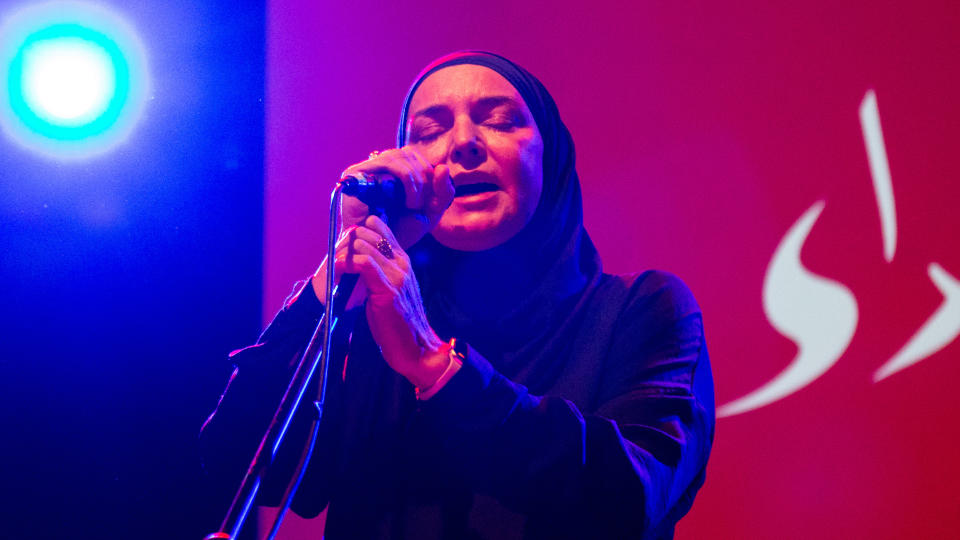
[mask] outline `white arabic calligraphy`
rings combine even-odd
[[[857,303],[852,293],[843,285],[810,272],[800,263],[800,250],[825,205],[822,200],[809,208],[788,231],[775,252],[765,277],[763,291],[764,312],[774,328],[797,344],[798,354],[792,363],[764,386],[717,409],[718,416],[730,416],[759,408],[793,393],[812,382],[836,363],[848,347],[856,328],[858,316]]]
[[[718,408],[718,417],[731,416],[754,410],[782,399],[810,384],[833,366],[845,352],[856,330],[858,317],[857,302],[852,292],[843,285],[813,273],[803,267],[800,257],[802,247],[825,205],[825,201],[818,201],[807,210],[787,232],[776,248],[765,276],[762,296],[765,315],[774,328],[797,345],[798,353],[793,362],[770,381],[752,392]],[[932,355],[956,339],[960,333],[960,282],[937,263],[930,263],[927,274],[945,298],[941,305],[903,347],[873,375],[875,383]],[[867,90],[858,110],[879,213],[885,260],[889,263],[894,259],[897,242],[897,223],[892,181],[882,133],[876,96],[873,90]]]
[[[930,356],[946,346],[960,335],[960,282],[935,262],[928,265],[928,274],[931,280],[944,296],[944,301],[940,306],[906,344],[896,354],[874,373],[873,380],[877,382]]]

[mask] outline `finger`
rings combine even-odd
[[[354,224],[350,225],[345,225],[340,233],[336,242],[337,249],[342,243],[348,242],[354,233],[354,231],[358,228],[359,224]]]
[[[395,267],[402,273],[408,272],[411,267],[409,256],[404,250],[403,246],[396,237],[391,229],[381,220],[375,216],[371,216],[365,223],[365,227],[374,237],[367,237],[369,245],[389,260],[393,262]],[[398,226],[404,227],[403,222],[408,219],[412,219],[411,215],[401,217],[398,221]],[[380,245],[381,242],[387,243],[386,247]]]
[[[334,249],[334,260],[344,258],[346,255],[346,251],[349,247],[349,243],[352,236],[353,232],[357,227],[357,225],[346,226],[346,224],[342,224],[343,228],[337,238]]]
[[[423,199],[424,206],[427,205],[434,195],[434,190],[433,190],[436,173],[436,169],[414,146],[406,146],[404,148],[415,162],[419,170],[423,171],[424,188]]]
[[[360,173],[364,173],[376,176],[388,175],[397,179],[403,187],[405,207],[416,210],[422,208],[425,201],[424,196],[424,190],[430,187],[427,183],[429,179],[426,173],[433,170],[420,156],[410,153],[406,147],[402,149],[390,149],[382,152],[366,161],[355,164],[347,168],[342,175],[342,177]]]
[[[346,267],[345,264],[357,253],[353,242],[356,238],[358,229],[363,228],[357,225],[353,225],[345,229],[341,234],[335,246],[334,256],[335,266],[335,277],[338,279]]]
[[[346,260],[358,253],[368,253],[375,252],[381,255],[384,263],[390,259],[379,250],[378,245],[382,240],[388,241],[378,232],[364,226],[353,226],[343,233],[335,248],[335,256],[341,259]]]
[[[352,237],[359,241],[363,241],[375,247],[382,237],[380,233],[366,226],[360,226],[354,231]]]
[[[405,191],[405,203],[407,208],[413,210],[421,209],[425,201],[425,188],[429,187],[427,180],[428,165],[424,162],[415,154],[411,152],[406,147],[400,150],[408,171],[408,182],[404,183]]]
[[[397,179],[403,187],[404,203],[409,208],[419,208],[422,203],[423,179],[418,177],[414,163],[405,152],[397,148],[382,151],[370,154],[370,159],[353,164],[343,171],[341,178],[361,173],[381,177],[388,175]]]
[[[397,270],[396,265],[376,249],[374,242],[378,242],[380,238],[379,234],[365,227],[352,227],[344,236],[343,241],[338,244],[335,253],[335,269],[343,268],[350,273],[358,273],[363,261],[368,258],[383,269],[389,269],[391,274],[395,274]]]
[[[350,249],[350,241],[354,236],[358,225],[350,225],[343,228],[337,238],[334,250],[334,262],[345,260],[348,256],[348,252]],[[325,256],[316,274],[325,278],[326,272],[327,259]],[[334,265],[334,278],[337,279],[342,275],[342,266]]]
[[[423,169],[428,170],[432,170],[434,167],[422,154],[417,148],[411,145],[406,145],[402,149],[415,159]]]
[[[396,157],[389,154],[396,149],[389,149],[387,150],[372,152],[367,159],[351,165],[342,173],[341,178],[354,174],[361,173],[371,173],[380,170],[386,170],[389,162]]]
[[[419,171],[421,171],[421,175],[425,185],[428,188],[432,187],[430,181],[431,183],[433,177],[434,165],[429,162],[414,146],[405,146],[402,149],[408,157],[413,167]]]
[[[395,255],[401,252],[405,258],[406,255],[401,248],[393,232],[379,217],[371,215],[367,217],[363,224],[366,228],[371,230],[386,239],[390,243]]]
[[[372,255],[361,253],[357,253],[345,260],[337,260],[335,270],[339,273],[359,274],[362,281],[370,294],[380,296],[386,294],[396,294],[397,289],[390,280],[382,268],[376,261]]]
[[[369,207],[357,198],[353,196],[344,195],[340,199],[340,205],[339,209],[340,223],[341,228],[345,231],[347,227],[360,223],[370,212]],[[344,175],[349,174],[345,172]]]
[[[452,204],[455,194],[455,189],[453,185],[448,165],[440,164],[434,170],[432,186],[432,196],[430,201],[427,206],[431,219],[439,219],[440,215]]]
[[[391,240],[371,229],[364,227],[360,227],[353,231],[347,257],[366,255],[372,258],[390,280],[393,286],[399,287],[404,278],[404,273],[409,268],[408,259],[399,247],[393,250],[393,244],[390,244],[389,249],[383,249],[380,244],[384,242],[389,244]]]
[[[385,268],[390,266],[391,270],[395,267],[404,269],[407,267],[405,253],[397,246],[394,241],[374,230],[366,227],[361,227],[356,232],[354,248],[355,252],[374,253],[383,258],[382,262]]]

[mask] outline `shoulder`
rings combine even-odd
[[[605,304],[619,304],[620,318],[634,319],[638,318],[668,321],[683,319],[694,315],[699,316],[702,311],[689,287],[678,277],[672,273],[660,270],[649,270],[639,273],[614,275],[604,274],[601,278],[597,291],[597,300]]]
[[[615,321],[611,329],[611,340],[605,354],[604,374],[597,402],[609,404],[603,410],[610,414],[621,414],[623,406],[632,407],[639,402],[652,413],[680,403],[674,398],[704,395],[703,402],[711,401],[709,376],[695,377],[695,372],[710,372],[700,308],[689,288],[679,277],[667,272],[652,270],[636,274],[603,276],[602,284],[604,302],[616,298],[617,309]],[[703,384],[694,388],[694,382],[703,380]],[[621,403],[617,407],[608,403]]]

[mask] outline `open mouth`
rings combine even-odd
[[[499,190],[498,186],[492,183],[481,182],[471,184],[456,186],[455,191],[455,197],[460,197],[495,191]]]

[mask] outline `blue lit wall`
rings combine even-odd
[[[5,471],[1,535],[5,538],[118,538],[136,529],[140,538],[199,538],[214,528],[222,516],[221,503],[204,496],[195,449],[197,430],[226,379],[226,353],[255,340],[260,327],[263,165],[264,3],[255,1],[187,1],[132,3],[116,1],[99,2],[125,18],[141,37],[151,74],[151,96],[125,141],[109,151],[83,160],[60,161],[27,148],[7,136],[0,136],[0,301],[3,333],[0,345],[0,430],[5,440],[0,451]],[[0,19],[8,16],[19,4],[0,4]]]

